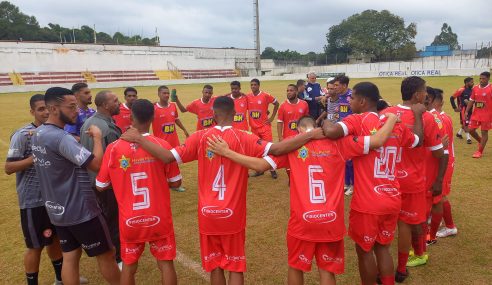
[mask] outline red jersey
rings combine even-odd
[[[439,168],[440,159],[433,156],[431,149],[426,149],[426,162],[425,160],[426,168],[425,172],[426,176],[426,189],[429,190],[437,177]],[[440,138],[444,137],[446,131],[443,120],[440,114],[434,109],[428,112],[431,113],[433,117],[438,128],[438,134]],[[448,150],[446,148],[443,153],[448,154]]]
[[[248,100],[246,96],[242,95],[238,98],[234,98],[231,93],[231,95],[227,95],[234,100],[236,114],[235,114],[233,123],[233,127],[242,130],[248,131],[249,129],[247,118],[248,106]]]
[[[157,240],[168,236],[174,233],[170,201],[170,191],[167,183],[181,180],[181,174],[176,163],[165,164],[152,156],[139,146],[119,139],[107,146],[99,172],[96,179],[96,185],[100,187],[108,187],[111,183],[118,203],[120,238],[122,242],[135,243]],[[146,139],[167,149],[171,148],[169,144],[163,140],[145,133]]]
[[[425,154],[426,148],[432,151],[437,150],[443,147],[438,127],[433,115],[429,112],[424,112],[422,116],[423,129],[424,133],[424,141],[422,147],[410,148],[403,148],[401,151],[401,155],[400,166],[396,173],[396,176],[400,185],[400,192],[405,193],[417,193],[427,190],[425,186],[425,170],[426,158]],[[400,105],[387,108],[382,112],[385,113],[390,112],[397,115],[401,120],[401,124],[411,130],[413,130],[414,122],[414,114],[410,107]]]
[[[268,120],[268,110],[269,104],[275,103],[276,99],[268,93],[261,91],[258,95],[254,95],[252,92],[247,95],[248,102],[249,122],[251,129],[257,129],[262,127],[266,125],[266,121]]]
[[[488,85],[482,88],[479,84],[473,87],[472,92],[470,99],[474,104],[474,108],[472,113],[471,120],[483,122],[488,122],[492,121],[492,85],[488,83]]]
[[[175,147],[180,144],[178,136],[176,130],[176,126],[175,122],[178,117],[178,113],[177,108],[175,103],[169,102],[167,107],[164,107],[157,103],[154,104],[154,119],[152,124],[153,134],[155,136],[165,140],[172,146],[170,147]]]
[[[224,235],[237,233],[245,229],[246,217],[246,197],[248,174],[248,170],[235,162],[215,154],[208,150],[207,138],[213,135],[222,137],[228,144],[230,149],[247,156],[262,157],[268,153],[271,143],[263,141],[253,134],[227,126],[223,127],[215,126],[215,127],[195,132],[180,146],[171,151],[178,163],[184,163],[198,159],[198,181],[199,185],[198,218],[200,233],[210,235]]]
[[[396,173],[400,166],[402,148],[412,148],[417,146],[419,138],[408,129],[398,124],[394,128],[391,136],[382,147],[377,150],[371,151],[367,155],[353,158],[353,163],[355,176],[353,197],[351,203],[351,209],[364,213],[379,215],[394,214],[400,213],[401,205],[400,186],[396,177]],[[369,136],[375,134],[384,124],[386,117],[380,116],[372,111],[360,114],[353,114],[346,117],[342,122],[338,122],[344,130],[344,135]]]
[[[369,150],[369,137],[354,137],[350,136],[336,141],[327,139],[311,141],[296,151],[278,157],[272,156],[263,157],[274,169],[281,168],[290,168],[290,218],[288,224],[288,235],[304,240],[318,242],[327,242],[341,240],[345,234],[343,189],[344,183],[345,161],[355,156],[362,155]]]
[[[300,118],[304,116],[309,115],[309,108],[307,102],[302,100],[297,99],[297,103],[293,104],[287,100],[281,104],[279,108],[278,113],[277,121],[283,123],[283,132],[282,134],[284,139],[288,137],[298,135],[297,128],[297,123]]]
[[[454,145],[454,141],[453,126],[452,119],[449,115],[444,112],[441,112],[440,114],[444,124],[444,127],[449,139],[448,149],[449,155],[449,160],[448,165],[449,165],[455,161]]]
[[[122,132],[125,132],[131,125],[131,111],[124,102],[119,106],[120,112],[118,115],[112,116],[113,120],[114,120],[116,125],[119,127]]]
[[[197,115],[197,130],[202,130],[214,126],[215,124],[213,108],[213,103],[215,99],[213,96],[208,103],[203,103],[202,98],[194,100],[190,104],[186,106],[186,110],[191,113]]]

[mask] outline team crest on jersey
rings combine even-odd
[[[442,121],[438,118],[437,114],[434,114],[435,121],[438,125],[439,129],[442,129],[443,127]]]
[[[130,164],[130,162],[129,158],[126,158],[123,154],[122,156],[119,160],[121,170],[122,168],[125,172],[131,165]]]
[[[303,160],[304,162],[309,155],[309,149],[304,146],[299,149],[298,150],[298,155],[297,157]]]
[[[209,149],[207,149],[206,152],[206,157],[210,160],[212,160],[214,156],[214,153]]]
[[[377,129],[374,127],[371,131],[370,129],[370,134],[373,135],[377,133]]]

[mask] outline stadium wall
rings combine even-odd
[[[142,70],[168,70],[168,61],[179,69],[234,69],[238,68],[249,69],[254,69],[255,49],[184,47],[168,46],[133,46],[111,45],[74,44],[23,42],[0,42],[0,73],[17,72],[69,72],[73,71]]]

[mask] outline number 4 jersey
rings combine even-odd
[[[103,188],[112,185],[119,206],[119,220],[120,238],[122,242],[131,243],[144,242],[161,239],[174,233],[173,226],[168,183],[181,180],[181,174],[176,163],[165,164],[152,156],[136,144],[127,142],[120,139],[107,146],[99,173],[96,179],[96,185]],[[145,133],[147,139],[167,149],[172,149],[166,141]]]
[[[350,136],[336,141],[327,139],[311,141],[296,151],[278,157],[270,156],[263,157],[274,169],[281,168],[290,168],[290,217],[288,225],[288,235],[304,240],[316,242],[329,242],[343,239],[345,233],[343,188],[344,184],[345,161],[353,157],[369,153],[369,137],[354,137]]]
[[[208,150],[207,138],[214,136],[220,137],[228,144],[230,149],[247,156],[262,157],[268,153],[271,143],[263,141],[253,134],[227,126],[223,127],[216,126],[209,129],[195,132],[187,139],[183,145],[171,150],[177,162],[182,163],[198,160],[198,180],[199,190],[198,213],[199,229],[201,234],[214,235],[224,235],[237,233],[245,229],[246,217],[246,197],[248,174],[248,170],[244,167],[225,158],[214,154]]]

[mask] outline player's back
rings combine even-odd
[[[103,163],[107,164],[107,169],[119,207],[119,216],[121,239],[127,242],[142,242],[160,239],[173,233],[173,228],[168,181],[180,180],[179,170],[175,164],[166,164],[155,158],[142,148],[135,144],[124,141],[120,139],[108,146]],[[145,138],[167,149],[171,148],[168,142],[148,134]],[[101,172],[97,180],[104,176]]]
[[[248,170],[226,158],[216,155],[208,150],[208,139],[213,136],[220,137],[228,144],[230,149],[248,156],[261,157],[267,154],[271,144],[263,141],[253,134],[227,126],[215,126],[215,127],[199,131],[193,134],[181,145],[172,150],[174,156],[179,163],[198,160],[199,206],[199,225],[201,233],[217,235],[236,233],[244,229],[246,218],[246,198]]]

